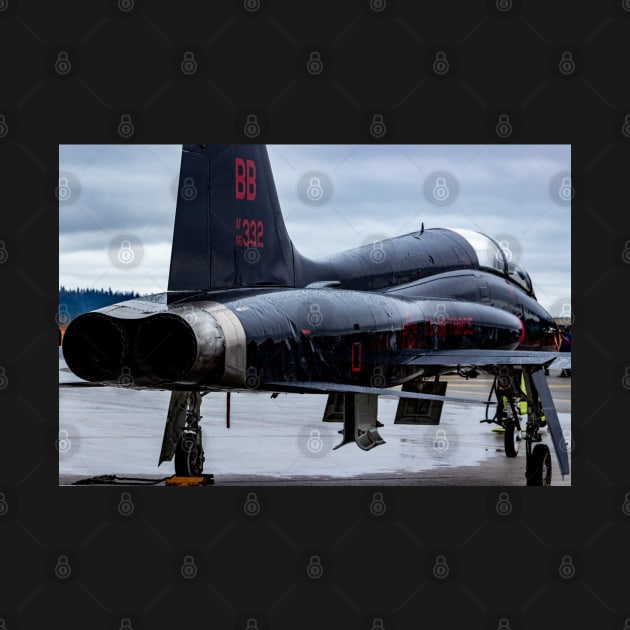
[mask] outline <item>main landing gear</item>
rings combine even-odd
[[[201,476],[205,459],[202,442],[202,433],[200,425],[201,417],[200,413],[201,399],[204,394],[192,391],[173,391],[171,395],[159,464],[165,461],[175,460],[175,475],[185,477],[194,477]]]
[[[528,367],[518,368],[510,366],[501,366],[496,374],[490,396],[494,393],[497,400],[495,417],[483,421],[498,424],[504,431],[504,449],[507,457],[517,457],[521,443],[525,441],[526,463],[526,481],[528,486],[551,486],[552,466],[550,448],[542,442],[540,431],[547,423],[540,397],[532,377],[532,370]]]

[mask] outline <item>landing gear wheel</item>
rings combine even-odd
[[[526,474],[527,480],[527,486],[550,486],[552,473],[551,458],[549,447],[544,444],[537,444],[532,451],[527,464],[527,470]]]
[[[203,449],[201,438],[201,429],[197,428],[196,432],[184,429],[180,436],[176,446],[175,457],[175,474],[179,476],[202,476],[203,464],[205,459]]]
[[[518,453],[521,438],[520,431],[516,428],[516,424],[512,419],[508,419],[505,425],[504,442],[505,453],[507,457],[515,457]]]

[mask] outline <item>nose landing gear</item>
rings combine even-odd
[[[491,393],[496,393],[497,401],[497,410],[494,418],[485,420],[499,425],[504,431],[504,444],[506,457],[514,457],[518,454],[520,442],[525,440],[526,462],[526,486],[551,486],[552,469],[551,454],[548,444],[542,444],[541,429],[547,425],[558,457],[561,473],[567,475],[569,471],[568,454],[562,448],[562,432],[554,405],[544,374],[544,370],[539,366],[517,368],[513,366],[502,366],[496,374]],[[527,419],[523,431],[519,419],[523,403],[527,406]]]

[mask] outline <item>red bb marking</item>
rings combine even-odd
[[[250,202],[256,199],[256,166],[254,160],[244,160],[241,158],[235,158],[235,199],[240,200],[246,199]]]

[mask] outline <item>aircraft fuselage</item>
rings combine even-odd
[[[424,234],[417,239],[412,235],[380,243],[384,257],[372,255],[369,246],[345,252],[327,261],[299,261],[297,268],[305,287],[261,287],[183,294],[166,293],[120,303],[79,317],[65,332],[64,350],[70,369],[86,380],[148,388],[185,389],[264,388],[264,382],[323,381],[381,387],[399,384],[419,374],[418,368],[404,363],[420,351],[448,349],[554,349],[556,327],[551,317],[534,298],[499,271],[481,270],[472,251],[467,251],[464,240],[449,230],[439,230],[437,242]],[[434,261],[430,267],[419,268],[420,257]],[[445,238],[452,242],[444,248]]]

